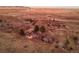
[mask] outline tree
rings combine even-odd
[[[38,32],[39,30],[39,29],[38,25],[35,25],[33,32]]]
[[[41,26],[40,29],[41,32],[46,32],[46,30],[44,26]]]

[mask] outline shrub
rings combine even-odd
[[[33,22],[33,21],[30,17],[29,19],[25,19],[26,21]]]
[[[1,18],[0,21],[1,22],[2,22]]]
[[[19,31],[20,35],[25,36],[26,35],[23,29],[20,29],[20,33]]]
[[[74,40],[78,40],[78,37],[76,36],[73,37]]]
[[[33,32],[38,32],[39,30],[39,29],[38,25],[35,25]]]
[[[46,30],[44,26],[41,26],[40,29],[41,32],[46,32]]]
[[[77,44],[78,44],[79,39],[77,38],[79,37],[75,36],[73,38],[74,43]]]

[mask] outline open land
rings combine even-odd
[[[55,8],[42,8],[20,7],[0,7],[0,52],[2,53],[6,52],[7,53],[60,53],[58,52],[64,53],[64,52],[68,53],[72,52],[76,53],[77,52],[78,54],[79,50],[79,9],[75,9]]]

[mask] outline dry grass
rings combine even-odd
[[[45,8],[39,9],[41,8],[36,9],[34,8],[30,9],[25,8],[23,9],[0,9],[0,21],[1,19],[0,24],[0,52],[79,52],[79,23],[78,25],[79,21],[78,15],[79,10],[77,9],[74,10],[70,9],[43,9]],[[37,25],[39,29],[35,32],[34,29],[36,25]],[[41,27],[45,27],[43,29],[43,31],[41,31]],[[53,17],[53,19],[55,18],[56,20],[52,20]],[[70,20],[72,21],[69,21]],[[75,37],[77,38],[74,38]]]

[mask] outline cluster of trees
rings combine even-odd
[[[33,32],[35,33],[39,32],[39,31],[43,33],[47,31],[46,30],[44,26],[39,27],[38,25],[35,25]],[[27,35],[26,34],[24,30],[22,29],[20,29],[19,34],[23,36]]]
[[[39,31],[43,33],[47,31],[46,30],[44,26],[39,27],[38,25],[35,25],[33,33],[34,32],[35,33]]]

